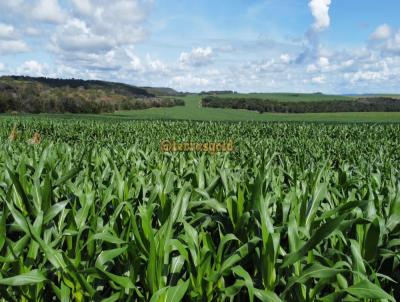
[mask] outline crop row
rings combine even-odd
[[[396,301],[399,297],[400,213],[398,139],[399,125],[341,125],[167,122],[119,122],[44,120],[37,121],[0,119],[0,294],[0,301],[45,301],[53,299],[64,301],[337,301]],[[231,139],[236,143],[235,152],[210,154],[197,152],[181,153],[159,152],[161,139],[212,141]],[[41,144],[26,144],[34,133],[41,133]],[[18,134],[11,140],[7,139],[14,126]]]

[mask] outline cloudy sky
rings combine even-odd
[[[182,91],[228,89],[246,92],[253,91],[284,91],[342,93],[400,92],[400,0],[162,0],[0,0],[0,75],[12,74],[69,78],[100,79],[124,82],[137,85],[172,87]]]

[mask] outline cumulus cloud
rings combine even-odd
[[[5,69],[5,64],[1,62],[0,63],[0,72],[4,71]]]
[[[0,40],[0,55],[6,55],[11,54],[22,53],[30,51],[30,49],[27,44],[23,41],[17,40]]]
[[[330,27],[330,11],[332,0],[307,0],[304,5],[308,5],[313,18],[305,37],[281,38],[280,42],[268,37],[253,39],[204,39],[200,47],[191,48],[189,39],[174,47],[188,47],[174,54],[175,59],[170,59],[171,53],[158,57],[153,53],[145,53],[146,45],[150,52],[155,49],[154,41],[139,48],[138,44],[148,37],[147,27],[153,0],[22,0],[0,1],[0,36],[0,62],[7,62],[7,67],[0,63],[0,72],[57,77],[69,77],[121,81],[139,85],[170,86],[178,90],[193,91],[226,89],[244,91],[294,91],[305,92],[316,91],[345,93],[350,92],[371,92],[375,89],[394,91],[398,88],[398,78],[400,74],[400,30],[385,24],[379,26],[367,39],[365,46],[338,50],[333,47],[326,48],[320,41],[321,32]],[[29,56],[23,55],[24,64],[19,64],[21,57],[7,57],[5,61],[1,56],[30,51],[35,50]]]
[[[38,36],[43,32],[39,29],[34,27],[28,27],[24,29],[24,33],[29,36]]]
[[[32,12],[32,16],[36,19],[40,21],[52,23],[61,23],[66,20],[67,16],[66,12],[61,8],[58,2],[58,0],[40,0],[37,4],[33,9]]]
[[[167,73],[169,70],[168,66],[160,60],[158,59],[154,59],[151,55],[147,54],[146,57],[146,63],[148,67],[147,70],[152,72],[159,73]]]
[[[72,52],[87,52],[91,53],[104,52],[110,51],[114,45],[113,41],[106,38],[106,36],[98,35],[90,28],[87,25],[84,21],[75,18],[70,20],[63,26],[59,27],[52,39],[53,46],[57,49],[61,51]]]
[[[318,61],[318,65],[321,67],[328,67],[330,64],[330,62],[328,58],[324,57],[320,57]]]
[[[148,14],[153,0],[115,0],[111,2],[104,0],[71,0],[72,7],[69,18],[64,22],[57,26],[50,40],[51,44],[50,49],[63,64],[74,66],[81,66],[95,70],[119,70],[124,68],[140,72],[143,68],[142,63],[139,58],[131,56],[131,51],[136,44],[144,39],[147,33],[143,26]]]
[[[371,34],[370,39],[373,40],[384,40],[388,39],[391,35],[391,28],[390,26],[386,24],[382,24]]]
[[[383,51],[385,54],[399,56],[400,54],[400,28],[393,36],[388,39],[387,40],[383,47]]]
[[[272,70],[275,66],[275,61],[274,59],[270,59],[268,60],[264,60],[256,62],[249,64],[249,67],[255,71],[253,72],[260,73],[267,72],[271,72]]]
[[[190,73],[190,74],[176,76],[172,78],[171,84],[176,87],[183,89],[191,87],[193,89],[205,88],[209,83],[209,79],[196,76],[195,76]]]
[[[8,24],[2,23],[0,23],[0,39],[13,39],[15,36],[15,30],[13,26]]]
[[[0,55],[14,54],[19,53],[27,52],[30,50],[27,44],[23,41],[19,39],[19,34],[16,30],[13,25],[6,24],[4,23],[0,23]]]
[[[72,2],[78,12],[82,14],[88,15],[94,12],[94,9],[90,0],[72,0]]]
[[[72,0],[78,18],[84,20],[88,27],[96,34],[105,36],[118,44],[133,44],[142,40],[146,34],[142,24],[147,18],[152,0],[115,0],[111,2],[104,0],[99,0],[95,1],[87,0]]]
[[[371,34],[370,39],[369,47],[375,50],[380,51],[383,57],[398,56],[400,55],[400,28],[396,31],[386,24],[380,26]]]
[[[321,47],[319,39],[320,32],[326,29],[330,26],[330,17],[329,12],[330,8],[331,0],[310,0],[309,5],[310,11],[314,18],[314,22],[311,27],[305,35],[304,48],[303,52],[296,58],[295,62],[299,64],[309,63],[309,64],[320,58]]]
[[[388,80],[388,76],[389,76],[387,71],[358,71],[354,73],[348,73],[344,74],[344,78],[348,80],[353,84],[361,81],[374,82],[378,81]]]
[[[313,77],[311,80],[312,83],[319,84],[324,84],[326,80],[327,79],[323,76],[316,76],[318,77]]]
[[[316,72],[318,69],[318,67],[314,64],[309,64],[306,69],[307,72],[310,73]]]
[[[312,26],[314,30],[318,32],[323,30],[329,27],[330,25],[330,17],[329,12],[331,1],[332,0],[311,0],[309,3],[309,7],[313,16],[315,20],[314,24]]]
[[[45,69],[44,65],[43,65],[38,62],[34,60],[30,60],[25,62],[17,69],[18,74],[28,76],[44,76],[44,69]]]
[[[290,55],[286,53],[282,54],[281,53],[280,59],[282,63],[287,64],[291,62],[292,60],[292,59]]]
[[[182,52],[179,59],[180,63],[185,66],[193,66],[198,67],[207,65],[211,63],[213,59],[214,55],[213,50],[211,47],[207,47],[203,48],[199,47],[197,48],[193,48],[191,52]]]

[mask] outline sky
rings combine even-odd
[[[20,75],[108,80],[142,86],[172,87],[180,91],[231,90],[242,92],[319,92],[339,94],[362,93],[400,93],[400,1],[394,0],[168,0],[0,0],[0,75]]]

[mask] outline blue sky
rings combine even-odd
[[[225,89],[247,92],[274,92],[285,91],[339,93],[400,93],[400,20],[398,16],[400,5],[399,0],[382,0],[378,1],[354,0],[162,0],[0,0],[0,74],[13,74],[69,78],[100,79],[125,82],[136,85],[157,86],[167,86],[183,91],[195,91]]]

